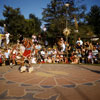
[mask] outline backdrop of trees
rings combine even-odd
[[[3,26],[3,24],[6,24],[6,30],[13,35],[13,40],[15,40],[18,38],[18,34],[23,34],[24,36],[31,37],[32,34],[36,34],[37,35],[41,33],[44,34],[45,37],[48,38],[55,40],[57,38],[61,36],[66,37],[63,33],[63,31],[66,27],[67,25],[67,28],[71,29],[71,32],[69,36],[69,42],[74,43],[75,43],[76,40],[78,36],[82,37],[83,38],[89,38],[94,35],[97,35],[97,37],[100,37],[100,7],[96,5],[92,6],[89,12],[87,12],[86,6],[81,3],[85,1],[83,0],[51,0],[49,4],[47,4],[47,8],[43,8],[42,16],[43,14],[42,21],[44,21],[46,23],[45,25],[47,29],[47,31],[43,33],[41,29],[41,19],[37,18],[33,13],[29,14],[29,18],[27,19],[25,19],[24,15],[21,14],[20,9],[21,8],[15,8],[15,9],[9,6],[6,6],[5,4],[4,8],[3,15],[5,19],[4,20],[0,19],[0,26]],[[65,6],[66,2],[70,4],[69,5],[68,7]],[[78,30],[78,32],[74,31],[77,30]]]
[[[4,6],[5,10],[3,11],[3,15],[5,19],[6,20],[0,20],[0,24],[2,27],[5,23],[6,25],[6,29],[12,36],[12,41],[16,41],[18,38],[19,34],[22,34],[26,37],[30,37],[33,35],[31,34],[36,34],[40,33],[41,30],[40,25],[41,27],[41,23],[40,19],[39,19],[33,14],[29,14],[29,19],[25,19],[24,15],[21,14],[20,9],[21,8],[15,8],[15,9],[9,6],[4,5],[6,6]]]
[[[100,37],[100,28],[99,30],[100,24],[100,7],[96,5],[92,6],[90,10],[90,12],[87,12],[86,6],[84,5],[83,4],[84,0],[51,0],[51,1],[47,6],[47,8],[44,8],[43,11],[42,16],[43,14],[43,20],[47,23],[46,25],[48,30],[48,34],[49,38],[50,36],[54,38],[54,39],[60,36],[62,36],[66,37],[63,33],[63,31],[66,27],[71,29],[71,34],[67,37],[69,37],[69,42],[74,43],[75,43],[76,40],[79,36],[85,39],[90,40],[87,38],[91,38],[93,35],[97,35],[97,37]],[[69,3],[69,6],[66,7],[65,4],[68,3]],[[67,26],[66,23],[66,19],[67,21]],[[76,31],[77,29],[78,31],[78,32]]]

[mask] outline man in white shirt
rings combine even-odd
[[[92,52],[93,56],[93,63],[96,63],[97,61],[97,57],[98,59],[97,55],[98,57],[98,51],[94,45]]]
[[[92,52],[94,57],[96,57],[98,55],[98,51],[95,46],[94,48],[93,46],[93,48]]]
[[[80,43],[80,45],[83,45],[83,42],[80,37],[79,37],[76,43],[76,44]]]
[[[10,38],[10,33],[6,32],[5,36],[6,38],[6,45],[8,45],[10,41],[9,36]]]

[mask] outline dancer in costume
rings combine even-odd
[[[24,58],[25,56],[26,58],[31,56],[32,46],[33,45],[31,40],[29,40],[25,38],[23,41],[23,44],[25,48],[25,50],[23,54]]]
[[[30,61],[32,49],[33,49],[33,44],[31,40],[25,38],[23,41],[23,44],[25,48],[25,50],[23,54],[22,62],[23,62],[20,69],[21,72],[28,71],[30,74],[32,72],[34,68],[31,66],[31,61]],[[27,66],[26,64],[27,62]]]

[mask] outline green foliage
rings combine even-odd
[[[93,29],[94,34],[95,34],[100,37],[100,7],[99,7],[96,5],[95,5],[91,7],[91,11],[88,13],[86,18],[89,26],[90,25],[91,25]]]
[[[76,3],[75,0],[51,0],[51,1],[47,6],[46,8],[43,8],[43,13],[42,11],[43,18],[41,19],[45,22],[46,22],[47,31],[45,32],[44,39],[45,39],[49,38],[50,42],[52,40],[50,39],[57,40],[55,39],[61,36],[65,37],[63,33],[63,31],[66,27],[71,29],[71,34],[67,37],[69,37],[69,42],[73,44],[74,44],[79,36],[82,38],[89,38],[93,35],[96,34],[99,38],[100,36],[100,7],[96,6],[97,5],[92,6],[90,11],[87,15],[85,12],[86,10],[86,6],[81,4],[82,1],[83,0],[78,0]],[[25,19],[23,15],[21,14],[20,9],[21,8],[17,8],[13,9],[12,7],[4,5],[5,10],[3,11],[3,15],[5,18],[4,20],[0,19],[0,26],[4,26],[2,25],[6,24],[6,29],[10,34],[11,32],[12,37],[12,41],[16,41],[18,38],[18,34],[23,34],[23,36],[27,37],[31,37],[32,34],[36,34],[37,36],[41,31],[41,27],[40,29],[41,23],[40,19],[38,19],[33,13],[29,14],[29,19]],[[75,32],[76,26],[75,27],[76,22],[75,21],[75,17],[77,21],[79,27],[78,28],[79,32],[77,33]],[[69,3],[69,7],[66,7],[65,4],[67,2]]]
[[[0,26],[2,26],[3,27],[5,22],[3,22],[5,21],[1,19],[0,22]]]
[[[75,1],[73,0],[52,0],[47,6],[47,8],[44,8],[43,11],[42,16],[43,14],[43,22],[44,20],[47,24],[46,27],[48,28],[47,32],[48,30],[48,34],[53,34],[49,36],[51,36],[55,37],[55,38],[59,36],[64,36],[63,31],[66,27],[71,29],[73,31],[71,31],[72,33],[75,29],[75,25],[74,27],[75,23],[74,18],[75,16],[76,18],[78,21],[78,22],[82,20],[80,19],[83,19],[85,15],[84,16],[86,8],[86,7],[82,5],[78,7],[78,6],[75,5]],[[69,3],[69,7],[66,7],[65,4],[67,2]]]
[[[36,35],[40,33],[41,32],[40,25],[41,27],[41,23],[40,19],[39,19],[33,14],[29,14],[29,20],[33,21],[33,24],[32,25],[34,30],[34,34],[36,34]]]
[[[20,9],[21,8],[17,8],[13,9],[12,7],[8,6],[5,5],[4,7],[5,9],[3,13],[3,15],[5,18],[4,22],[2,21],[0,21],[0,23],[5,23],[6,25],[6,29],[10,34],[11,32],[12,37],[12,41],[16,41],[18,38],[19,34],[22,34],[26,37],[31,37],[31,35],[37,33],[37,34],[42,30],[40,29],[41,23],[40,21],[35,15],[31,14],[29,15],[29,19],[25,19],[23,15],[21,14]]]

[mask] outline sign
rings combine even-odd
[[[70,33],[70,29],[66,28],[65,28],[63,32],[63,34],[68,36]]]

